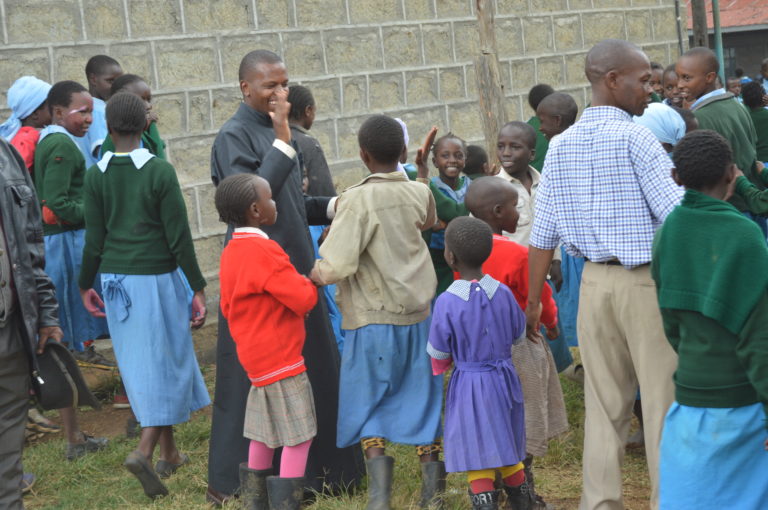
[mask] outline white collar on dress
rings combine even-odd
[[[489,300],[492,299],[495,293],[499,289],[500,282],[494,279],[489,275],[485,274],[479,282],[474,282],[460,279],[453,282],[445,291],[452,293],[465,301],[469,301],[472,283],[478,283],[478,290],[482,289],[486,294]]]
[[[138,148],[127,154],[130,157],[134,165],[137,169],[141,169],[149,160],[155,157],[147,148]],[[102,173],[106,171],[109,163],[114,156],[118,155],[111,151],[107,151],[102,158],[97,164]],[[125,154],[119,154],[119,156],[124,156]]]
[[[234,229],[233,233],[252,234],[256,234],[269,240],[269,237],[264,231],[259,228],[255,227],[251,227],[245,226],[247,227],[238,227]]]

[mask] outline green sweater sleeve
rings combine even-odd
[[[437,215],[440,220],[447,223],[460,216],[467,216],[469,212],[466,206],[462,203],[458,203],[443,194],[431,181],[429,186],[435,200]]]
[[[84,173],[84,158],[75,144],[63,137],[51,147],[51,156],[46,162],[43,180],[43,194],[40,198],[49,209],[54,212],[59,219],[72,225],[82,225],[84,220],[81,190],[72,187],[83,176],[78,174]]]
[[[742,197],[749,211],[755,214],[768,214],[768,190],[761,191],[744,176],[737,177],[736,186],[736,193]],[[765,170],[761,176],[767,172]]]
[[[766,327],[766,317],[768,317],[768,290],[763,295],[753,310],[739,335],[739,339],[736,348],[737,354],[747,373],[748,379],[757,392],[760,401],[763,405],[766,416],[768,419],[768,327]]]
[[[186,212],[186,207],[177,177],[171,166],[167,165],[158,183],[160,200],[160,219],[163,224],[166,239],[171,252],[184,273],[193,291],[198,291],[204,288],[206,284],[198,265]]]
[[[83,193],[83,203],[85,215],[85,224],[86,230],[82,261],[79,278],[79,288],[88,289],[92,287],[101,262],[106,234],[106,228],[103,205],[100,195],[94,193],[94,182],[103,177],[100,171],[91,171],[86,174]]]

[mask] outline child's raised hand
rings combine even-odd
[[[415,164],[417,167],[417,178],[422,178],[427,179],[429,174],[427,163],[428,156],[434,142],[438,129],[435,125],[430,130],[422,146],[417,151],[415,159]]]
[[[192,308],[191,329],[197,329],[203,326],[205,322],[207,313],[205,297],[203,289],[195,292],[192,301]]]
[[[91,289],[80,289],[81,299],[86,310],[94,317],[101,318],[106,317],[104,310],[104,304],[102,300],[94,289],[90,288]]]
[[[288,121],[291,105],[287,100],[288,96],[288,87],[279,87],[274,93],[276,101],[274,111],[270,111],[269,114],[272,120],[276,138],[286,143],[290,143],[291,137],[290,127]]]

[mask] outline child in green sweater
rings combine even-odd
[[[768,407],[768,273],[768,249],[760,229],[725,200],[737,174],[728,142],[714,131],[702,130],[687,134],[675,147],[673,178],[687,189],[681,204],[669,214],[654,240],[652,266],[665,333],[680,359],[675,374],[676,397],[666,416],[660,450],[660,509],[737,507],[741,510],[763,509],[768,498],[768,459],[765,423]]]
[[[124,466],[139,479],[146,495],[152,498],[167,494],[167,489],[160,479],[169,477],[190,459],[176,448],[172,426],[189,420],[191,413],[209,404],[210,400],[196,360],[190,330],[204,325],[206,312],[204,291],[205,282],[197,263],[183,198],[174,167],[138,146],[146,123],[146,109],[141,99],[131,93],[118,93],[109,100],[106,110],[107,123],[116,151],[108,154],[85,176],[84,194],[86,236],[79,282],[82,301],[91,314],[107,318],[117,361],[132,408],[142,428],[138,446],[126,459]],[[104,292],[103,302],[91,287],[99,271]],[[160,446],[160,459],[153,468],[152,457],[158,442]],[[177,267],[183,271],[194,294],[189,291]]]
[[[93,103],[91,96],[81,84],[73,81],[62,81],[53,85],[48,94],[47,101],[53,123],[41,131],[34,162],[35,171],[34,180],[43,214],[43,228],[46,257],[45,270],[55,286],[61,326],[64,333],[63,342],[76,352],[85,352],[83,343],[93,338],[99,327],[97,321],[88,314],[80,301],[76,281],[80,267],[85,233],[83,216],[82,187],[86,168],[84,157],[73,138],[85,135],[91,123]],[[107,443],[107,439],[88,436],[79,429],[73,407],[59,410],[68,442],[65,455],[68,460],[73,460],[87,453],[102,449]]]

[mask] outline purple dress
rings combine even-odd
[[[449,383],[446,398],[444,439],[446,468],[447,472],[460,472],[510,466],[522,461],[525,456],[525,423],[522,391],[519,379],[511,361],[511,346],[525,336],[525,317],[509,288],[486,274],[479,282],[458,280],[436,299],[427,350],[431,357],[439,360],[452,358],[456,366]]]

